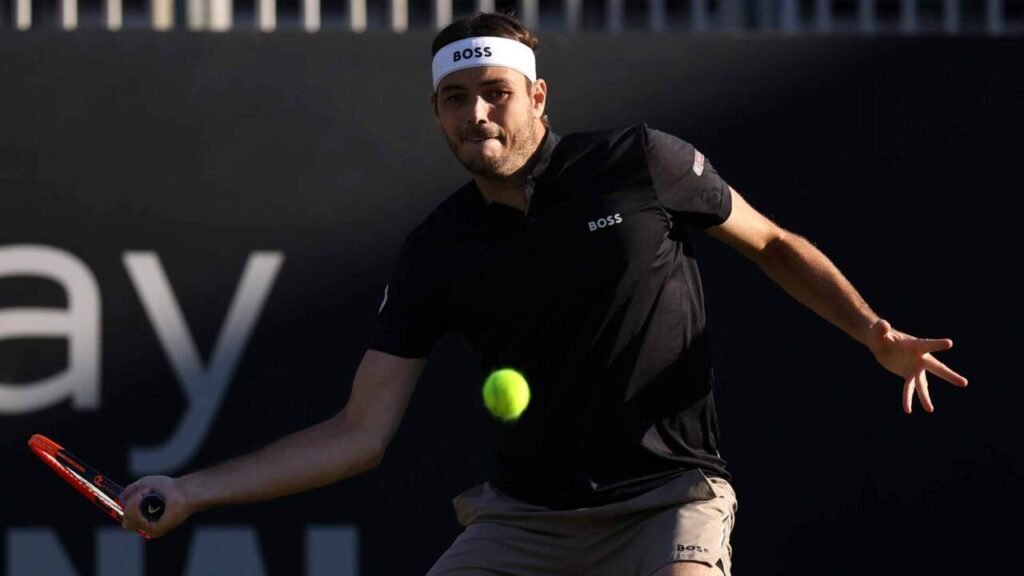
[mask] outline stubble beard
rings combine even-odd
[[[511,130],[498,135],[499,140],[506,148],[505,153],[498,156],[487,156],[479,154],[474,154],[467,158],[460,154],[461,134],[456,140],[446,135],[446,139],[450,148],[458,160],[470,173],[488,180],[502,180],[508,178],[525,165],[535,150],[539,141],[534,128],[534,121],[533,117],[528,117],[523,123]]]

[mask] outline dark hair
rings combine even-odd
[[[507,38],[518,41],[529,47],[536,52],[540,42],[537,36],[520,23],[515,17],[513,11],[506,12],[480,13],[462,17],[454,21],[441,30],[435,37],[432,44],[432,56],[437,54],[440,49],[453,42],[467,38],[478,36],[491,36]]]

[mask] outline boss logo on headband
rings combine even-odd
[[[455,62],[466,59],[488,57],[492,57],[491,47],[482,47],[468,48],[458,51],[453,52],[453,57],[452,61]]]

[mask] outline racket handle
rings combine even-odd
[[[165,503],[162,497],[156,493],[151,492],[144,495],[140,503],[140,511],[143,517],[152,522],[158,521],[165,509]]]

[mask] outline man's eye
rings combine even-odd
[[[451,103],[456,103],[462,101],[463,97],[463,95],[459,94],[453,94],[445,98],[445,101]]]

